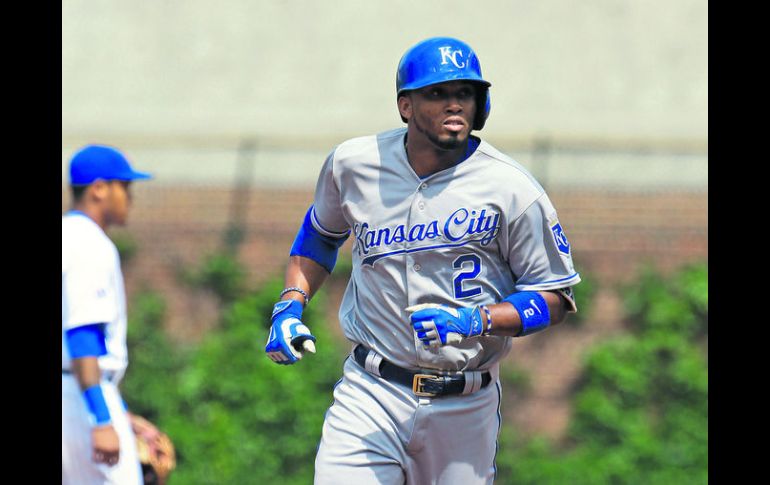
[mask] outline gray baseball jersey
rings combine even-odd
[[[420,179],[408,163],[404,142],[406,127],[350,140],[336,147],[325,162],[316,187],[313,216],[314,227],[323,234],[336,237],[351,230],[353,271],[338,314],[346,338],[365,345],[400,367],[451,370],[484,370],[501,360],[511,348],[511,338],[491,335],[466,340],[457,345],[425,349],[410,325],[405,307],[422,303],[441,303],[456,307],[497,303],[515,291],[535,291],[568,288],[581,280],[572,263],[570,247],[555,210],[541,185],[519,164],[482,140],[472,156],[453,167]]]
[[[352,359],[346,360],[343,378],[334,389],[334,402],[327,412],[315,465],[315,485],[368,483],[491,484],[495,478],[496,439],[501,425],[499,362],[511,348],[512,338],[497,336],[469,338],[456,345],[425,349],[413,329],[404,308],[421,303],[441,303],[456,307],[497,303],[515,291],[563,289],[581,281],[572,264],[570,247],[555,210],[541,186],[523,167],[482,140],[466,161],[421,179],[409,165],[404,143],[406,128],[346,141],[334,149],[323,166],[316,189],[311,221],[321,234],[338,237],[350,232],[353,238],[351,277],[338,314],[347,339],[364,345],[392,363],[405,368],[468,372],[463,395],[435,397],[416,396],[411,389],[381,378],[367,358],[366,370]],[[479,389],[469,377],[489,369],[493,384]]]

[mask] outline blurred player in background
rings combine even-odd
[[[152,178],[149,174],[133,170],[125,156],[114,148],[102,145],[88,145],[78,150],[70,160],[70,180],[73,208],[62,216],[62,483],[75,485],[106,484],[143,484],[136,444],[136,434],[152,443],[160,433],[152,423],[127,411],[118,388],[127,366],[126,332],[127,328],[125,292],[118,250],[104,231],[112,225],[125,225],[131,202],[130,186],[133,181]]]

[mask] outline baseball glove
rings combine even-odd
[[[175,449],[171,440],[166,434],[161,432],[152,442],[148,442],[147,438],[140,434],[136,434],[138,456],[141,463],[144,480],[145,485],[164,485],[166,482],[171,472],[176,467],[176,460]]]

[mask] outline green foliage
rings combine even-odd
[[[585,323],[591,314],[595,297],[598,290],[598,284],[594,276],[587,272],[581,272],[580,276],[582,281],[573,287],[576,304],[578,308],[578,313],[570,314],[569,318],[569,322],[579,325]]]
[[[211,291],[225,304],[230,304],[245,293],[246,272],[235,256],[225,251],[212,253],[205,257],[199,267],[193,270],[182,270],[180,274],[182,281],[190,286]]]
[[[264,349],[269,330],[270,315],[283,283],[277,279],[269,281],[257,292],[246,294],[242,289],[243,270],[233,258],[220,254],[207,258],[198,270],[185,273],[190,281],[215,290],[225,303],[232,297],[232,303],[223,306],[220,326],[208,333],[200,344],[192,348],[183,348],[169,342],[162,327],[165,315],[165,303],[157,294],[141,293],[131,302],[128,340],[130,364],[121,388],[130,410],[151,420],[171,437],[177,449],[177,468],[169,480],[169,485],[192,484],[198,485],[231,483],[246,484],[275,483],[277,476],[282,484],[312,484],[314,460],[325,412],[331,404],[334,384],[340,378],[347,349],[341,347],[324,322],[324,294],[319,292],[303,313],[303,319],[317,338],[318,354],[308,354],[299,362],[290,366],[277,365],[266,356]]]
[[[332,402],[331,390],[341,374],[341,366],[346,355],[345,350],[337,347],[321,318],[324,303],[316,297],[303,314],[303,320],[310,326],[317,338],[318,354],[308,354],[299,362],[290,366],[275,365],[264,353],[272,307],[282,286],[277,280],[269,283],[257,293],[240,299],[224,314],[222,328],[208,336],[179,377],[180,408],[169,427],[183,453],[172,484],[271,483],[279,476],[284,484],[304,484],[312,482],[314,457],[325,412]]]
[[[684,297],[690,302],[694,311],[701,317],[707,318],[708,310],[708,266],[705,262],[688,266],[678,273],[673,280],[675,287],[679,289]]]
[[[353,264],[352,263],[352,258],[348,252],[339,251],[338,258],[330,277],[346,281],[348,280],[352,271]]]
[[[143,292],[136,296],[128,312],[129,316],[127,342],[129,357],[129,365],[125,376],[121,384],[121,388],[124,399],[133,413],[138,414],[163,427],[166,418],[176,412],[178,397],[176,391],[175,378],[186,363],[185,352],[170,343],[163,328],[165,313],[165,303],[159,295],[149,292]]]
[[[500,378],[504,389],[513,389],[516,394],[520,395],[524,395],[531,391],[532,387],[530,373],[514,366],[500,366]]]
[[[134,257],[138,249],[138,245],[134,238],[129,234],[121,230],[117,230],[109,234],[118,251],[122,266],[127,265]]]
[[[124,396],[132,411],[150,418],[172,437],[177,447],[178,467],[168,484],[258,484],[265,483],[300,484],[312,483],[314,458],[326,409],[331,405],[333,388],[347,354],[324,323],[324,293],[318,293],[302,318],[316,334],[318,352],[289,367],[274,364],[264,353],[272,307],[283,285],[276,278],[254,293],[242,292],[242,269],[235,260],[221,255],[208,258],[193,275],[217,291],[225,303],[220,325],[195,348],[183,349],[168,342],[162,328],[166,306],[159,296],[143,292],[132,303],[129,313],[129,368],[123,383]],[[542,438],[522,438],[504,424],[500,437],[497,484],[597,484],[708,483],[708,375],[705,349],[699,337],[706,337],[708,316],[708,266],[692,265],[665,279],[649,269],[642,273],[636,285],[628,287],[623,295],[633,333],[598,345],[586,357],[583,376],[576,390],[567,443],[557,446]],[[526,391],[529,378],[525,373],[503,372],[503,379]],[[591,290],[578,294],[582,311]],[[347,273],[343,259],[335,272]]]
[[[516,440],[512,432],[503,429],[498,463],[500,470],[498,483],[535,484],[591,484],[708,483],[708,368],[704,349],[695,338],[707,333],[708,297],[707,266],[703,264],[684,268],[668,279],[648,269],[643,271],[636,285],[627,287],[625,297],[634,333],[598,345],[587,357],[583,377],[573,401],[573,415],[568,434],[570,446],[557,450],[544,439]]]
[[[650,266],[643,268],[638,282],[624,289],[624,301],[632,327],[636,332],[653,333],[673,333],[692,338],[704,337],[708,330],[708,267],[706,262],[685,267],[667,280]]]

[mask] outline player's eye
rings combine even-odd
[[[468,99],[472,97],[473,95],[473,91],[469,88],[464,88],[458,91],[458,98],[463,99]]]

